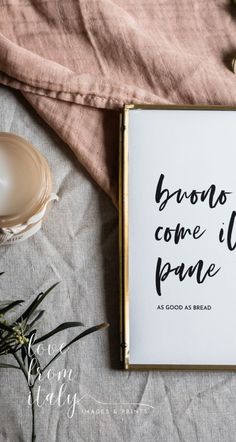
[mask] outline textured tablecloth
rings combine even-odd
[[[42,229],[36,236],[25,242],[13,246],[0,248],[0,271],[7,272],[0,279],[0,298],[15,299],[24,298],[29,300],[36,294],[58,280],[62,281],[44,304],[48,310],[40,325],[40,331],[45,332],[66,320],[81,320],[87,325],[93,325],[107,320],[111,324],[110,329],[89,336],[77,343],[54,366],[55,370],[72,369],[73,381],[66,380],[66,394],[78,398],[73,417],[68,418],[69,404],[62,406],[45,404],[37,409],[37,442],[178,442],[234,442],[236,430],[236,374],[229,372],[126,372],[119,369],[119,340],[118,319],[119,313],[118,284],[118,243],[117,212],[103,192],[93,185],[65,145],[36,115],[20,96],[1,86],[0,93],[0,130],[14,132],[27,138],[47,157],[54,175],[54,188],[60,198],[60,202],[54,204]],[[0,370],[0,442],[30,442],[30,410],[27,404],[27,390],[23,376],[15,370],[10,371]],[[51,380],[44,380],[41,384],[40,406],[46,395],[53,392],[56,398],[63,380],[55,378]],[[56,336],[53,342],[59,345],[77,332],[72,330]],[[234,337],[232,337],[232,351],[234,351]]]

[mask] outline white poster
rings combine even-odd
[[[179,109],[152,109],[134,108],[127,110],[128,118],[125,130],[128,168],[127,217],[128,222],[127,241],[127,267],[126,272],[128,291],[125,295],[129,306],[126,321],[128,342],[128,363],[130,367],[137,365],[190,366],[236,366],[236,139],[235,135],[236,115],[235,110]]]

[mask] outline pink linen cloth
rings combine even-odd
[[[116,202],[117,192],[118,140],[119,136],[118,110],[126,103],[159,103],[236,104],[236,77],[229,69],[228,60],[236,48],[236,7],[227,0],[42,0],[0,0],[0,82],[15,89],[19,89],[35,109],[72,149],[80,162],[94,179]]]

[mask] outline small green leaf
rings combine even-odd
[[[21,355],[23,363],[25,362],[25,359],[27,355],[27,347],[24,345],[22,345],[21,350]]]
[[[0,316],[1,314],[3,315],[7,312],[15,307],[20,304],[24,302],[23,300],[18,300],[13,302],[12,302],[5,307],[1,309],[0,310]]]
[[[16,322],[20,322],[22,319],[28,321],[29,318],[32,314],[38,307],[44,299],[60,282],[58,282],[53,285],[45,292],[40,293],[36,298],[26,310],[17,320]]]
[[[13,332],[12,328],[1,322],[0,323],[0,329],[6,331],[7,331],[12,334],[14,331]]]
[[[10,338],[5,339],[7,340],[2,339],[1,341],[0,348],[0,353],[4,353],[16,348],[18,344],[16,342],[15,338],[10,339]]]
[[[96,326],[94,326],[86,330],[76,337],[62,348],[49,362],[42,370],[43,373],[49,366],[50,365],[71,345],[84,337],[92,333],[100,330],[109,327],[109,324],[105,323],[103,323]]]
[[[84,325],[80,322],[67,322],[60,325],[56,328],[52,330],[52,331],[37,339],[34,343],[35,344],[37,344],[43,341],[60,332],[69,328],[81,326],[83,326]]]
[[[10,364],[5,364],[1,363],[0,366],[0,368],[12,368],[19,369],[21,368],[14,365]]]
[[[11,303],[13,301],[11,300],[5,300],[1,301],[0,299],[0,306],[3,307],[4,305],[4,307]]]

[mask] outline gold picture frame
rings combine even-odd
[[[125,105],[120,115],[120,137],[119,160],[119,245],[120,267],[120,356],[124,370],[199,370],[223,370],[232,371],[236,370],[236,365],[177,365],[141,364],[130,364],[129,358],[130,348],[129,325],[129,279],[128,258],[129,254],[128,245],[128,227],[129,223],[128,216],[128,175],[129,171],[128,162],[128,156],[129,142],[128,138],[129,116],[130,110],[135,109],[187,110],[225,110],[236,111],[236,106],[230,106],[190,105],[158,105],[136,104]]]

